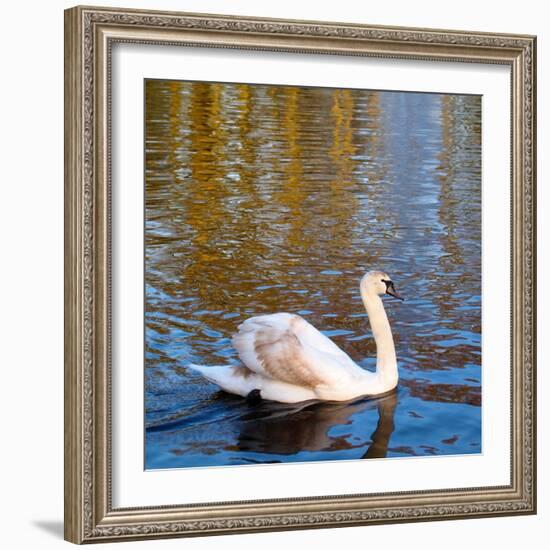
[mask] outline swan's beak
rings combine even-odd
[[[406,300],[395,290],[394,284],[391,280],[386,283],[386,293],[391,296],[402,301]]]

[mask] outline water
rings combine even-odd
[[[481,97],[471,96],[160,81],[146,81],[146,386],[146,469],[306,461],[481,453]],[[400,372],[398,392],[378,399],[359,399],[352,403],[310,403],[290,406],[267,402],[252,408],[241,398],[227,394],[186,368],[186,364],[239,364],[230,340],[238,324],[250,316],[281,311],[298,313],[330,337],[365,369],[374,369],[376,350],[357,287],[363,272],[375,268],[388,272],[407,301],[384,300],[395,339]]]

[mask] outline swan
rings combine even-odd
[[[278,313],[258,316],[246,319],[231,340],[244,365],[209,366],[190,364],[189,367],[227,392],[244,397],[253,402],[263,399],[285,403],[297,403],[310,400],[331,401],[346,401],[362,396],[373,396],[385,393],[395,388],[398,381],[398,369],[394,344],[390,325],[380,296],[387,294],[400,300],[404,300],[396,291],[393,281],[386,273],[379,271],[370,271],[362,277],[360,284],[360,294],[368,315],[377,349],[376,372],[365,371],[333,342],[300,316],[292,313]]]

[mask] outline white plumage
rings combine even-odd
[[[375,395],[389,391],[397,384],[397,366],[391,329],[379,294],[388,293],[398,297],[388,276],[380,271],[373,271],[366,274],[361,281],[361,296],[366,307],[377,346],[377,371],[373,373],[364,370],[333,342],[300,316],[288,313],[279,313],[249,318],[240,325],[232,341],[244,366],[188,366],[228,392],[245,397],[254,390],[259,390],[261,398],[286,403],[293,403],[310,400],[345,401],[364,395]]]

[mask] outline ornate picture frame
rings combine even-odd
[[[532,36],[373,26],[103,8],[77,7],[65,11],[65,524],[65,539],[81,543],[282,530],[536,513],[536,156],[536,38]],[[254,500],[125,508],[114,508],[112,503],[111,344],[111,174],[111,52],[115,43],[131,43],[278,52],[285,52],[504,65],[511,70],[511,266],[511,436],[510,485],[385,493]]]

